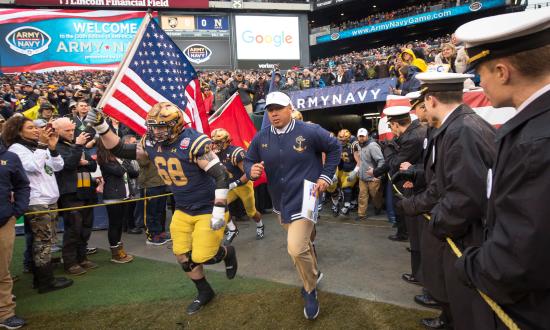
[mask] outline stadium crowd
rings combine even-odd
[[[262,109],[257,105],[265,102],[265,97],[270,88],[275,91],[290,92],[312,88],[319,88],[378,78],[397,77],[401,87],[396,88],[396,93],[404,95],[418,87],[418,83],[413,79],[416,73],[426,71],[429,65],[447,65],[449,72],[463,73],[466,68],[466,56],[461,45],[451,35],[426,40],[386,46],[319,59],[306,68],[297,67],[286,71],[277,70],[270,72],[258,70],[216,71],[200,71],[199,76],[208,113],[213,113],[234,93],[238,91],[242,101],[249,113]],[[2,107],[0,114],[6,119],[14,112],[27,112],[32,119],[36,119],[40,106],[44,104],[53,106],[53,115],[66,116],[72,114],[70,109],[76,100],[82,98],[89,100],[89,104],[93,107],[97,104],[112,75],[111,71],[76,71],[69,72],[27,73],[11,76],[0,77],[3,99],[6,103]]]

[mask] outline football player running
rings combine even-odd
[[[352,141],[352,137],[350,131],[346,129],[343,129],[338,132],[337,138],[340,143],[342,148],[341,159],[336,174],[337,180],[333,180],[333,184],[326,190],[331,193],[332,205],[332,210],[335,217],[340,213],[343,215],[348,215],[351,208],[351,204],[353,196],[353,188],[358,180],[358,173],[360,165],[359,144],[357,141]],[[343,207],[339,210],[339,202],[341,194],[343,194]]]
[[[244,172],[243,161],[246,155],[244,149],[240,147],[231,144],[231,136],[228,131],[222,128],[218,128],[211,132],[211,137],[214,146],[213,148],[220,160],[225,166],[229,174],[230,181],[229,186],[229,192],[227,198],[227,204],[231,203],[237,199],[241,200],[248,216],[256,222],[256,238],[259,240],[264,238],[264,227],[260,213],[255,209],[255,201],[253,185],[252,181],[249,181]],[[227,225],[228,230],[226,235],[224,244],[229,245],[238,234],[239,231],[231,219]]]
[[[203,265],[215,264],[224,261],[226,268],[226,274],[229,279],[235,278],[237,270],[237,261],[235,249],[231,246],[225,247],[221,246],[225,225],[229,215],[226,211],[229,184],[226,170],[216,155],[211,149],[211,141],[209,137],[189,127],[181,110],[171,102],[162,102],[154,105],[148,113],[146,120],[147,133],[137,145],[123,144],[119,137],[112,131],[104,120],[102,113],[94,109],[89,112],[85,122],[93,125],[104,145],[118,157],[128,159],[141,159],[150,158],[158,169],[158,173],[169,187],[174,196],[176,207],[170,226],[170,230],[173,241],[173,252],[186,275],[194,282],[198,292],[197,298],[187,307],[187,313],[192,314],[198,311],[216,295],[204,276]]]

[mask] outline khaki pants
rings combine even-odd
[[[380,180],[372,181],[367,181],[359,180],[359,185],[358,208],[358,216],[366,216],[367,209],[368,207],[369,197],[372,198],[375,208],[380,209],[382,206],[382,196],[379,190],[380,186]]]
[[[9,270],[11,262],[15,237],[15,224],[16,220],[13,216],[4,226],[0,227],[0,321],[3,321],[15,315],[15,307],[16,305],[12,298],[12,290],[13,284],[11,275]]]
[[[311,240],[311,235],[314,228],[314,224],[312,221],[305,219],[299,219],[301,220],[296,220],[289,224],[285,224],[281,223],[283,228],[287,231],[287,249],[302,281],[307,292],[310,292],[316,288],[317,277],[318,275],[317,261],[313,251],[313,246]]]

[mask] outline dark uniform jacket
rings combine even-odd
[[[431,295],[440,302],[448,303],[448,297],[446,291],[443,267],[443,253],[446,243],[434,236],[430,231],[430,222],[423,216],[419,217],[422,225],[420,247],[422,258],[421,268],[422,272],[422,283]],[[437,203],[440,197],[435,185],[429,185],[434,176],[432,154],[433,144],[433,139],[436,129],[429,127],[423,145],[423,161],[422,166],[416,164],[415,169],[416,174],[414,183],[415,187],[425,187],[426,189],[418,192],[413,196],[396,203],[400,204],[404,214],[410,216],[424,214],[429,215],[432,209]]]
[[[279,134],[273,126],[266,127],[256,134],[248,150],[244,163],[245,172],[250,179],[251,166],[264,160],[264,167],[268,182],[268,187],[273,203],[273,210],[281,215],[282,223],[288,223],[303,218],[301,215],[304,180],[308,180],[315,183],[319,179],[323,179],[330,185],[341,155],[341,148],[336,138],[330,136],[329,132],[318,125],[303,122],[292,119],[285,132]],[[322,152],[326,153],[326,159],[324,165],[322,161]]]
[[[488,182],[488,193],[490,197],[488,204],[487,218],[488,236],[481,248],[468,249],[456,265],[460,273],[465,273],[473,285],[495,300],[521,329],[550,329],[550,157],[550,91],[547,91],[506,123],[498,130],[497,139],[498,154],[492,172],[492,183]]]
[[[426,133],[426,137],[423,143],[423,151],[422,156],[423,160],[421,164],[414,165],[415,177],[414,186],[419,188],[416,194],[410,198],[401,201],[401,206],[405,215],[413,216],[425,213],[429,214],[433,208],[437,203],[439,196],[435,185],[428,187],[432,179],[434,173],[432,168],[433,164],[431,155],[433,144],[433,136],[436,130],[435,128],[428,127]],[[432,188],[430,189],[423,189],[425,188]]]
[[[434,134],[434,143],[432,147],[432,156],[434,175],[430,183],[431,189],[439,192],[439,200],[433,208],[428,230],[434,237],[444,243],[447,237],[452,239],[456,246],[462,251],[467,247],[481,245],[483,234],[483,220],[485,216],[486,202],[485,185],[488,171],[493,165],[495,150],[494,139],[495,129],[466,105],[459,105],[448,117]],[[475,290],[469,288],[461,282],[454,267],[457,257],[447,243],[441,247],[441,274],[453,318],[454,329],[494,329],[495,319],[489,307]]]
[[[481,243],[486,204],[485,186],[488,170],[492,167],[495,154],[494,138],[495,134],[494,128],[466,105],[461,105],[453,111],[434,135],[434,143],[432,150],[433,167],[435,171],[435,179],[429,184],[437,187],[428,188],[438,190],[440,198],[436,206],[432,209],[431,230],[434,235],[442,240],[449,237],[467,246]]]
[[[18,156],[14,153],[9,151],[5,148],[3,143],[0,142],[0,201],[0,227],[4,226],[12,216],[19,217],[27,210],[29,203],[30,191],[29,180]],[[12,198],[13,191],[13,200]]]
[[[392,175],[400,170],[400,164],[404,162],[408,162],[414,165],[418,165],[422,163],[422,158],[423,142],[426,135],[426,127],[420,124],[419,120],[413,120],[409,126],[402,135],[395,139],[393,143],[389,143],[384,149],[385,162],[383,166],[375,169],[373,173],[375,177],[379,177],[388,172]],[[397,184],[398,187],[402,187],[402,182]],[[420,189],[415,186],[414,190]]]

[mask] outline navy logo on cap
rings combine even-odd
[[[43,31],[37,28],[29,26],[24,26],[13,30],[5,38],[11,49],[18,53],[31,56],[41,53],[47,50],[49,45],[51,42],[51,37]]]
[[[477,1],[470,4],[469,8],[470,10],[475,12],[476,11],[480,10],[482,7],[482,3]]]
[[[207,46],[200,44],[192,44],[187,47],[183,52],[189,60],[191,62],[198,64],[205,62],[209,60],[212,54],[212,52]]]

